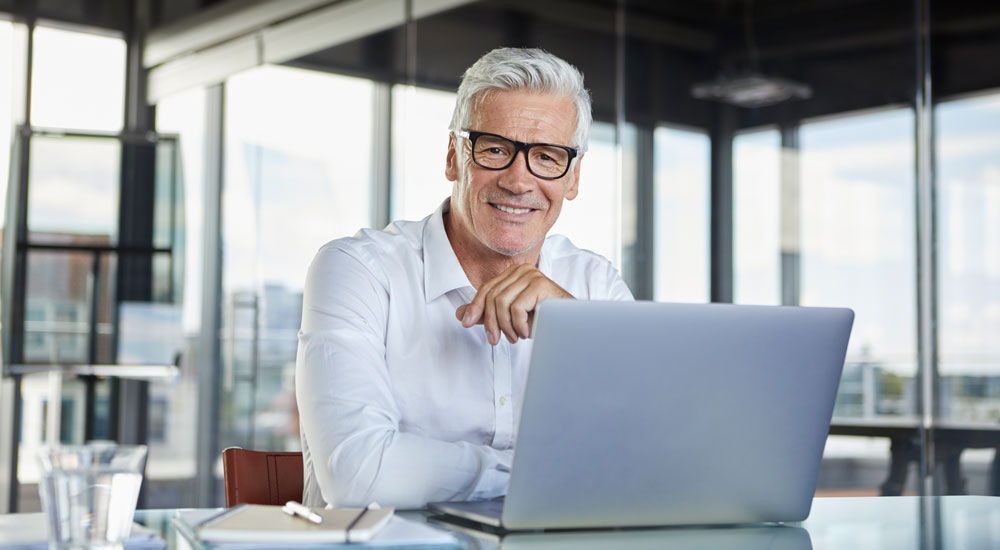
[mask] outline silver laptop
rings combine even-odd
[[[854,315],[850,309],[665,303],[550,300],[541,305],[536,317],[534,340],[507,496],[504,501],[431,503],[431,510],[507,530],[522,530],[801,521],[809,515]]]

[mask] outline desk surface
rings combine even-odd
[[[545,534],[510,534],[501,541],[488,537],[473,536],[466,531],[434,522],[427,512],[417,511],[400,512],[402,516],[421,521],[429,521],[440,527],[456,531],[467,549],[529,549],[546,550],[614,548],[633,550],[660,548],[683,549],[701,548],[754,550],[815,549],[887,550],[902,549],[1000,549],[1000,497],[966,496],[930,497],[816,498],[809,518],[801,524],[739,527],[653,529]],[[160,531],[166,541],[168,550],[179,550],[188,548],[169,525],[177,510],[147,510],[136,512],[137,521]]]

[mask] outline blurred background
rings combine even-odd
[[[38,511],[36,451],[44,442],[108,439],[151,446],[140,508],[222,505],[220,450],[231,445],[265,451],[299,449],[293,373],[305,271],[319,245],[363,228],[427,216],[450,192],[443,164],[455,91],[462,71],[484,53],[498,46],[541,46],[581,68],[594,98],[594,121],[578,199],[566,205],[554,230],[614,261],[639,299],[851,307],[856,318],[820,478],[819,495],[1000,494],[1000,68],[1000,4],[987,0],[222,0],[0,0],[0,173],[3,180],[3,377],[0,383],[0,511]]]

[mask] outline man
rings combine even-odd
[[[304,502],[309,505],[361,506],[373,502],[405,508],[443,500],[486,499],[505,494],[530,351],[533,313],[540,302],[549,298],[633,299],[615,268],[601,256],[575,247],[563,236],[545,236],[560,214],[563,200],[577,196],[580,168],[591,120],[590,99],[581,74],[568,63],[542,50],[505,48],[487,53],[463,74],[452,122],[444,175],[453,183],[452,196],[422,222],[396,221],[383,231],[363,230],[354,237],[332,241],[318,251],[307,276],[296,369],[296,393],[300,417],[305,473]]]

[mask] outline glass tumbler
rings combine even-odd
[[[141,481],[147,447],[143,445],[119,445],[108,443],[93,443],[84,445],[61,445],[44,447],[38,452],[43,474],[39,487],[41,502],[48,521],[50,550],[113,549],[120,550],[130,533]]]

